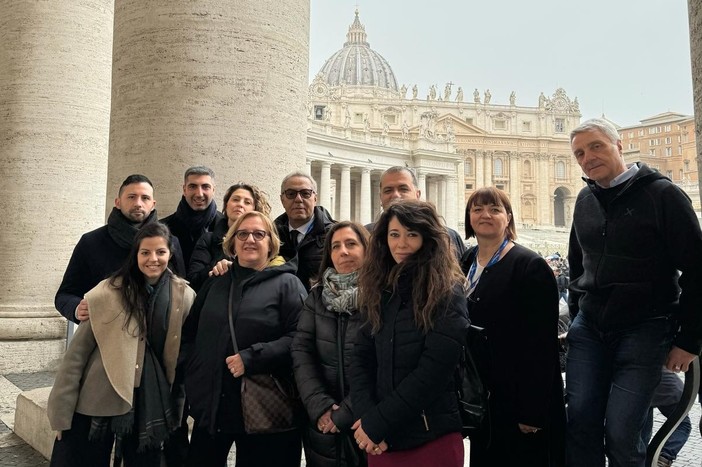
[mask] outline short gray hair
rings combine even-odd
[[[622,139],[621,138],[617,129],[611,122],[601,118],[594,118],[581,123],[581,124],[571,131],[570,136],[571,144],[575,136],[581,133],[598,130],[608,137],[613,144],[615,144]]]
[[[213,181],[215,177],[214,171],[210,168],[205,166],[199,165],[201,166],[193,166],[189,168],[185,171],[184,177],[184,181],[187,181],[188,177],[192,175],[196,175],[200,176],[205,175],[210,176]]]
[[[411,168],[400,166],[392,166],[384,171],[381,175],[379,185],[382,186],[382,179],[388,174],[405,172],[410,175],[413,185],[418,190],[418,181],[415,172]]]
[[[304,172],[300,171],[296,171],[289,174],[282,180],[281,185],[281,194],[283,194],[285,190],[285,186],[288,181],[292,178],[304,178],[308,180],[312,186],[313,191],[316,193],[317,191],[317,185],[314,179],[308,174]]]

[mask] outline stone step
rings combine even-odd
[[[47,415],[47,404],[51,387],[44,387],[22,392],[17,398],[15,413],[14,428],[14,433],[25,441],[29,445],[48,459],[51,455],[55,438],[55,432],[51,429]]]

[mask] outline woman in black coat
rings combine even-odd
[[[333,225],[326,236],[318,282],[311,290],[299,319],[298,329],[292,345],[295,376],[302,400],[309,416],[309,422],[303,432],[306,462],[309,467],[353,467],[366,465],[365,452],[359,449],[355,443],[351,429],[354,421],[349,393],[349,371],[353,347],[361,320],[357,304],[357,292],[358,272],[365,258],[369,234],[361,224],[345,221]]]
[[[448,233],[431,204],[416,200],[399,200],[387,208],[376,225],[370,242],[368,254],[359,278],[359,302],[367,322],[362,325],[355,345],[351,371],[351,392],[354,414],[357,419],[352,428],[359,447],[369,453],[368,462],[370,467],[398,466],[405,467],[463,467],[464,450],[454,377],[462,347],[467,323],[466,302],[462,287],[463,277],[450,245]]]
[[[186,393],[190,406],[190,414],[195,421],[187,463],[191,467],[224,467],[232,444],[236,442],[236,461],[238,467],[273,466],[298,467],[301,459],[301,443],[299,429],[293,424],[279,432],[267,434],[246,432],[242,411],[241,390],[242,376],[268,374],[292,382],[292,365],[290,347],[297,325],[298,316],[307,293],[295,273],[295,264],[285,262],[277,255],[280,243],[273,224],[267,216],[254,211],[242,215],[232,227],[223,243],[234,259],[227,273],[209,280],[197,296],[183,330],[181,354],[183,358]],[[229,323],[229,304],[238,350],[234,350]]]
[[[229,187],[224,196],[224,206],[222,210],[224,217],[215,224],[213,231],[204,233],[196,243],[187,268],[187,278],[190,282],[190,286],[197,292],[209,276],[209,273],[218,261],[225,259],[225,254],[221,244],[228,230],[242,214],[255,210],[269,217],[271,209],[265,194],[256,186],[239,182]]]
[[[545,260],[531,250],[514,243],[516,234],[510,201],[505,193],[491,186],[475,191],[468,200],[465,217],[466,236],[477,238],[477,247],[464,254],[461,263],[465,274],[469,313],[473,324],[486,330],[489,354],[483,364],[487,369],[485,382],[490,392],[490,420],[479,434],[471,438],[470,467],[492,466],[497,458],[504,466],[549,467],[564,465],[564,441],[565,419],[562,382],[559,365],[557,333],[558,313],[558,292],[554,275]]]

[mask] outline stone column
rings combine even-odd
[[[110,75],[112,43],[113,2],[108,0],[88,0],[81,2],[0,1],[0,150],[0,171],[6,179],[0,206],[2,225],[0,232],[0,273],[3,278],[0,309],[0,374],[55,369],[65,347],[66,321],[54,308],[53,300],[74,247],[82,233],[104,224],[110,104]]]
[[[419,184],[418,189],[420,190],[421,194],[421,199],[427,200],[426,185],[426,175],[423,171],[417,170],[418,186]]]
[[[238,2],[171,0],[115,0],[109,175],[110,186],[131,172],[140,171],[151,177],[155,185],[159,212],[162,216],[173,212],[179,200],[184,168],[197,164],[209,165],[217,172],[220,188],[238,179],[255,183],[268,193],[277,193],[282,177],[293,170],[305,170],[310,0],[243,0]],[[283,211],[280,203],[272,202],[274,216]]]
[[[447,184],[445,176],[440,176],[438,182],[438,191],[437,210],[439,214],[445,218],[446,216],[446,212]]]
[[[457,212],[458,206],[457,199],[458,193],[457,186],[458,184],[456,175],[452,175],[447,177],[446,190],[447,194],[445,200],[445,212],[444,216],[446,225],[454,229],[457,229]]]
[[[305,168],[305,173],[306,173],[311,176],[312,176],[312,162],[310,159],[306,159]]]
[[[360,223],[364,225],[372,222],[371,201],[371,197],[370,168],[364,167],[363,166],[361,174],[361,183],[360,206]]]
[[[695,123],[695,131],[697,154],[698,185],[699,185],[700,198],[702,199],[702,6],[698,0],[688,0],[688,8],[690,39],[691,61]]]
[[[327,162],[321,162],[321,171],[319,181],[318,179],[319,185],[318,204],[330,210],[331,211],[330,197],[331,191],[330,185],[331,175],[331,164]]]
[[[339,219],[336,220],[351,220],[351,200],[350,167],[345,165],[341,166],[341,175],[339,193]]]

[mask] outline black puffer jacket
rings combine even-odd
[[[243,433],[240,396],[240,378],[230,377],[225,361],[225,357],[234,354],[228,322],[228,304],[230,288],[236,268],[232,268],[229,273],[207,281],[197,296],[183,329],[180,363],[184,365],[186,392],[190,406],[190,414],[195,420],[198,427],[207,429],[212,433],[219,429],[226,432]],[[298,316],[307,293],[295,275],[294,263],[284,263],[279,266],[270,266],[241,281],[235,292],[235,307],[237,311],[234,327],[246,374],[258,374],[271,373],[281,377],[291,376],[292,370],[290,347],[297,325]]]
[[[311,286],[310,279],[317,275],[321,262],[326,234],[333,224],[336,223],[331,217],[330,213],[324,208],[320,206],[314,206],[314,219],[311,230],[305,236],[298,246],[297,252],[293,247],[290,238],[288,216],[284,213],[275,219],[275,225],[281,241],[280,254],[287,262],[298,255],[298,264],[297,275],[308,292]]]
[[[305,435],[305,453],[308,465],[318,467],[327,466],[332,467],[365,465],[364,456],[356,449],[351,428],[354,421],[349,393],[349,372],[354,344],[362,318],[357,310],[349,314],[327,310],[322,300],[323,287],[319,285],[311,290],[300,316],[297,333],[293,341],[292,350],[295,376],[302,400],[309,416],[309,421]],[[343,432],[337,435],[321,433],[317,428],[317,420],[336,403],[340,408],[332,413],[332,421]]]
[[[197,242],[192,253],[188,267],[187,277],[191,287],[197,292],[200,288],[209,277],[209,272],[217,262],[225,258],[225,256],[222,245],[223,239],[227,233],[228,229],[228,219],[224,216],[215,223],[213,231],[204,233]]]
[[[674,314],[678,319],[681,327],[674,340],[674,345],[693,354],[699,354],[702,348],[702,241],[700,226],[687,195],[669,180],[644,164],[639,163],[639,171],[622,187],[603,189],[590,180],[578,196],[574,210],[568,257],[571,275],[569,303],[572,318],[581,311],[602,330],[617,330],[653,318]],[[609,190],[614,190],[614,196],[608,196]]]
[[[415,325],[409,286],[401,283],[411,279],[404,275],[396,293],[387,293],[381,311],[381,328],[374,335],[368,322],[361,326],[354,350],[351,372],[352,402],[355,416],[361,419],[362,428],[374,443],[387,442],[390,450],[403,450],[417,447],[449,433],[460,432],[462,427],[454,384],[454,374],[464,342],[464,329],[468,323],[466,301],[461,287],[457,287],[437,313],[433,328],[425,334]]]

